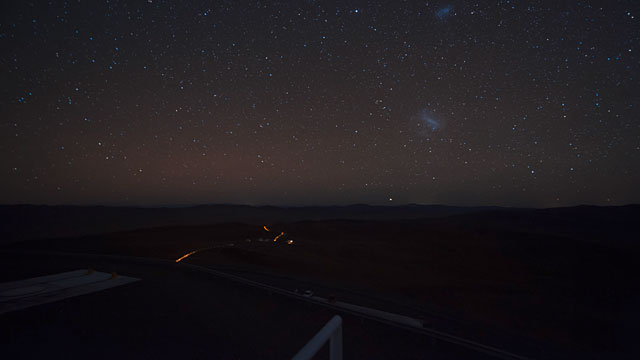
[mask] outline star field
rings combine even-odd
[[[624,204],[640,201],[640,95],[639,77],[640,7],[635,1],[495,1],[487,2],[363,1],[217,2],[147,1],[92,1],[8,2],[2,5],[0,29],[2,92],[0,99],[0,194],[3,203],[162,205],[166,204],[227,203],[290,205],[439,203],[457,205],[557,206],[581,204]]]

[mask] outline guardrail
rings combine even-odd
[[[342,352],[343,348],[342,343],[342,319],[339,315],[335,315],[299,352],[291,360],[310,360],[322,347],[329,339],[330,345],[330,360],[342,360],[343,356]]]

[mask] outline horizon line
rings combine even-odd
[[[191,208],[213,206],[229,206],[261,208],[334,208],[338,207],[342,208],[359,206],[362,207],[396,208],[412,206],[421,207],[440,207],[463,208],[485,208],[508,209],[548,209],[563,208],[586,207],[613,207],[636,206],[640,203],[632,203],[609,205],[604,205],[588,204],[584,203],[575,205],[564,205],[545,207],[523,206],[489,205],[464,205],[430,204],[411,203],[393,204],[374,204],[360,203],[340,204],[318,205],[287,205],[232,203],[206,203],[184,204],[159,204],[155,205],[131,204],[111,204],[107,203],[85,204],[57,204],[35,203],[14,203],[10,204],[0,204],[7,207],[16,206],[51,207],[95,207],[118,208],[164,209],[168,209]]]

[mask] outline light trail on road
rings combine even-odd
[[[190,256],[204,249],[199,249],[190,252],[184,255],[176,260],[174,261],[177,263]]]

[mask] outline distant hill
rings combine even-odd
[[[640,205],[612,206],[583,206],[542,209],[497,209],[472,213],[458,214],[448,217],[439,222],[460,227],[467,227],[487,229],[504,233],[515,232],[531,234],[556,236],[594,243],[606,243],[617,246],[624,245],[640,245],[640,225],[638,221],[640,217]]]
[[[495,207],[458,207],[439,205],[371,206],[359,205],[319,207],[288,207],[229,205],[205,205],[182,208],[163,208],[82,206],[0,205],[0,242],[5,243],[33,239],[80,236],[145,228],[183,225],[204,225],[234,222],[253,224],[267,224],[311,220],[345,219],[358,220],[395,220],[439,217],[499,209]]]
[[[257,225],[335,220],[380,221],[395,221],[423,219],[430,223],[469,229],[489,229],[503,233],[508,231],[543,235],[549,234],[594,242],[615,238],[616,244],[635,243],[640,235],[640,226],[636,223],[640,216],[640,205],[615,206],[611,207],[588,206],[542,209],[505,208],[497,207],[461,207],[434,205],[374,206],[357,204],[348,206],[302,207],[251,206],[243,205],[205,205],[182,208],[154,208],[132,207],[6,205],[0,207],[0,243],[36,239],[83,236],[158,227],[209,225],[225,223],[241,223]]]

